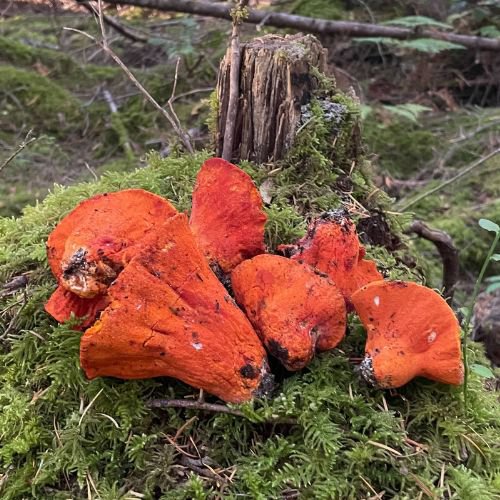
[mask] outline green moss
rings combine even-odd
[[[371,115],[363,122],[363,137],[370,153],[376,155],[379,168],[399,178],[406,178],[421,170],[433,157],[440,140],[438,135],[427,129],[422,125],[414,123],[406,119],[391,117],[389,123],[384,123],[377,115]]]
[[[81,117],[80,103],[67,90],[45,77],[33,71],[29,71],[9,66],[0,65],[0,94],[3,105],[1,120],[8,122],[10,126],[17,123],[20,130],[23,126],[33,128],[36,132],[45,131],[59,135],[76,128]]]
[[[194,498],[280,498],[296,490],[305,498],[353,499],[373,494],[367,485],[398,499],[417,499],[425,487],[438,497],[446,495],[448,488],[456,498],[493,498],[498,495],[500,411],[496,394],[486,391],[474,373],[470,381],[470,411],[466,416],[462,408],[461,389],[419,380],[391,394],[366,387],[348,360],[363,353],[365,333],[353,316],[349,319],[350,333],[338,350],[319,356],[307,369],[284,379],[271,399],[240,406],[248,419],[227,415],[212,415],[172,409],[164,411],[148,409],[144,402],[153,397],[184,397],[195,391],[174,380],[120,381],[106,378],[86,381],[78,365],[79,334],[66,325],[57,326],[43,311],[43,304],[55,286],[45,258],[45,240],[56,223],[81,200],[97,193],[126,188],[143,188],[172,199],[180,210],[188,209],[195,175],[206,154],[161,159],[157,154],[150,157],[150,167],[127,173],[106,174],[97,182],[56,189],[42,204],[27,208],[20,219],[0,219],[0,283],[22,272],[30,272],[30,282],[22,310],[23,293],[0,298],[0,332],[11,324],[10,337],[0,353],[0,404],[2,499],[35,498],[85,498],[89,486],[100,499],[130,498],[130,491],[163,499]],[[188,446],[182,450],[197,453],[190,443],[221,467],[236,467],[232,482],[216,483],[179,467],[180,453],[164,436],[174,436],[183,425],[176,446]],[[268,243],[272,246],[293,239],[303,232],[305,220],[294,207],[285,208],[281,201],[269,205]],[[296,419],[296,425],[271,425],[264,422],[274,416]],[[391,258],[370,247],[369,252],[392,268]],[[260,181],[265,176],[249,164],[245,168]],[[284,189],[285,179],[293,180],[285,168],[278,184]],[[478,349],[473,345],[472,358],[481,357]],[[291,191],[300,192],[299,186],[290,186]]]

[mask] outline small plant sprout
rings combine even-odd
[[[467,399],[468,379],[469,367],[467,363],[467,358],[468,338],[470,330],[470,323],[472,318],[473,310],[488,264],[492,261],[500,261],[500,254],[494,253],[500,239],[500,226],[491,220],[481,218],[478,222],[479,226],[487,231],[494,233],[495,237],[491,245],[475,284],[470,304],[466,311],[463,327],[464,336],[463,341],[463,358],[465,370],[464,377],[464,405],[467,409]],[[480,376],[488,378],[494,376],[493,372],[488,367],[478,364],[474,364],[469,368]]]

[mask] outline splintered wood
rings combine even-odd
[[[242,45],[240,80],[240,93],[234,135],[233,160],[249,160],[262,163],[281,159],[290,148],[300,124],[301,108],[309,103],[313,93],[319,86],[316,69],[322,73],[326,67],[326,51],[316,39],[310,35],[299,35],[287,36],[267,35]],[[230,65],[231,58],[229,52],[221,63],[217,86],[218,114],[215,140],[218,155],[222,153],[229,101]]]

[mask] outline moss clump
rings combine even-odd
[[[83,72],[79,66],[67,55],[54,50],[32,47],[10,38],[0,36],[0,62],[10,64],[19,67],[30,67],[37,63],[43,65],[54,77],[71,74],[76,78],[75,71],[80,78]]]
[[[170,410],[152,410],[144,404],[152,397],[183,397],[195,391],[174,380],[124,381],[109,379],[85,380],[78,364],[79,334],[66,325],[56,325],[43,311],[43,304],[56,284],[49,273],[45,255],[45,241],[52,227],[81,200],[100,192],[128,188],[143,188],[172,199],[180,210],[188,209],[195,176],[206,153],[192,157],[150,158],[150,167],[130,173],[106,174],[98,182],[57,189],[39,205],[27,208],[20,219],[0,219],[0,283],[26,271],[31,278],[26,292],[0,298],[0,332],[9,327],[8,338],[2,339],[0,357],[1,499],[36,498],[85,498],[89,487],[99,499],[131,498],[133,491],[149,498],[176,499],[234,498],[241,495],[253,498],[279,498],[295,492],[305,498],[354,499],[384,490],[387,496],[403,499],[418,498],[422,492],[440,497],[448,491],[457,498],[493,498],[499,493],[500,449],[497,445],[500,428],[500,411],[495,394],[485,391],[480,380],[473,374],[470,383],[470,412],[464,414],[460,389],[418,380],[391,394],[368,388],[359,378],[348,359],[362,353],[365,333],[355,318],[351,318],[348,337],[337,351],[319,356],[307,370],[284,379],[272,399],[240,406],[247,418]],[[295,238],[304,228],[304,219],[292,208],[270,203],[267,236],[270,246]],[[215,481],[180,466],[182,460],[179,445],[184,453],[199,454],[215,470],[236,470],[232,481]],[[285,417],[296,422],[288,425],[266,423],[273,416]],[[263,173],[247,164],[247,170],[260,181]],[[299,193],[299,185],[290,188]]]
[[[38,132],[47,132],[59,135],[76,128],[82,116],[79,101],[70,93],[62,87],[45,77],[33,71],[29,71],[9,66],[0,65],[0,93],[3,110],[1,118],[2,122],[8,122],[10,127],[15,124],[19,130],[23,125],[33,129]]]
[[[440,140],[436,134],[420,125],[403,118],[391,117],[389,123],[385,123],[377,116],[372,114],[363,122],[363,137],[370,153],[377,155],[379,168],[399,178],[407,178],[420,170],[433,158],[436,147]]]

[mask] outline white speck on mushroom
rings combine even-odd
[[[203,344],[199,342],[196,342],[191,344],[194,349],[199,351],[200,350],[203,348]]]
[[[142,308],[142,304],[139,304],[136,306],[136,310],[140,310]]]
[[[378,307],[380,304],[380,298],[379,296],[375,296],[374,299],[374,304]]]
[[[435,331],[431,331],[431,332],[428,336],[427,341],[428,339],[428,343],[430,343],[434,342],[437,336],[437,333]]]

